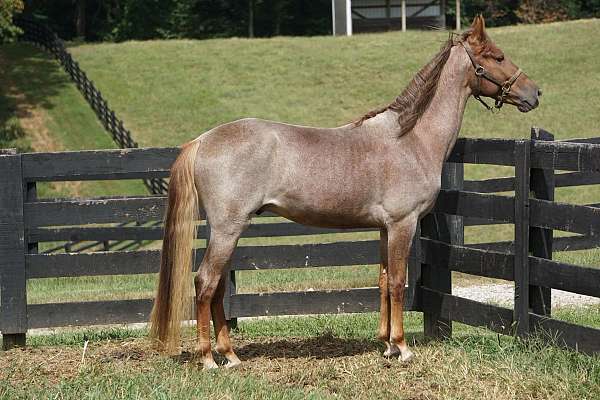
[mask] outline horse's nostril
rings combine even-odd
[[[538,89],[538,97],[542,96],[542,90],[540,89]]]

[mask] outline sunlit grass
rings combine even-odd
[[[416,356],[410,364],[403,364],[395,359],[385,360],[381,355],[383,346],[375,337],[378,324],[377,313],[367,314],[239,320],[238,329],[233,332],[233,343],[244,365],[242,370],[203,372],[200,364],[187,353],[181,358],[157,354],[145,338],[146,329],[115,328],[105,329],[85,329],[28,337],[29,350],[15,350],[0,354],[0,398],[172,398],[325,399],[418,398],[453,399],[492,398],[501,400],[516,399],[594,399],[600,397],[600,358],[557,348],[548,336],[523,340],[510,336],[500,336],[483,329],[454,323],[453,338],[441,342],[424,340],[422,333],[423,320],[419,313],[407,313],[405,320],[407,339]],[[581,315],[571,310],[559,312],[561,318],[581,322],[583,317],[592,325],[600,326],[600,313]],[[185,352],[193,352],[194,334],[190,328],[186,333]],[[87,351],[82,362],[82,347],[87,340]]]

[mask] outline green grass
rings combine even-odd
[[[236,39],[129,42],[120,44],[79,45],[70,49],[145,146],[178,145],[218,124],[241,117],[252,116],[318,126],[335,126],[353,120],[367,111],[392,100],[402,89],[419,68],[429,60],[447,37],[447,32],[412,32],[360,35],[347,38],[320,37],[306,38]],[[600,43],[595,39],[600,30],[599,19],[556,24],[521,26],[490,29],[490,34],[497,44],[545,90],[540,108],[530,114],[522,114],[508,106],[498,115],[489,114],[475,101],[470,101],[463,125],[463,135],[474,137],[496,137],[517,138],[528,137],[531,125],[541,126],[555,133],[558,139],[599,134],[594,113],[600,107],[596,94],[600,87],[594,54],[600,54]]]
[[[48,54],[32,46],[25,44],[0,45],[0,84],[7,89],[0,92],[0,127],[9,126],[17,119],[21,122],[20,126],[28,135],[27,147],[32,146],[34,151],[78,150],[115,148],[112,140],[97,120],[93,112],[61,66]],[[119,181],[75,182],[64,184],[40,184],[38,192],[41,197],[68,196],[93,196],[146,193],[145,189],[139,180]]]
[[[407,313],[405,321],[407,336],[418,358],[409,364],[381,358],[382,345],[374,338],[378,320],[376,314],[281,318],[240,321],[238,330],[234,331],[234,344],[243,362],[242,370],[204,372],[190,354],[192,343],[187,343],[183,357],[168,358],[155,353],[144,338],[147,331],[130,329],[83,330],[28,337],[28,350],[15,350],[0,354],[0,398],[128,399],[199,398],[266,399],[336,398],[341,399],[391,398],[458,399],[494,398],[499,399],[594,399],[600,397],[600,359],[551,346],[542,339],[526,341],[455,323],[453,338],[442,342],[424,340],[422,336],[422,319],[418,313]],[[89,342],[85,363],[81,363],[83,342]],[[594,316],[596,325],[600,325],[600,312]]]
[[[72,44],[70,50],[142,146],[176,146],[219,124],[243,117],[252,116],[316,126],[336,126],[355,119],[367,111],[390,101],[398,94],[418,69],[428,61],[447,37],[447,33],[410,31],[345,37],[321,37],[301,38],[185,40],[130,42],[115,44]],[[533,112],[524,115],[508,105],[497,115],[488,114],[477,102],[470,101],[465,114],[462,136],[518,138],[528,137],[531,125],[541,126],[555,133],[558,139],[599,135],[596,120],[600,107],[596,94],[600,88],[600,73],[595,64],[600,45],[595,39],[600,31],[600,20],[581,20],[572,22],[541,25],[528,25],[490,29],[490,34],[500,47],[544,89],[541,106]],[[51,137],[65,149],[102,148],[114,147],[85,102],[54,61],[30,45],[18,44],[0,47],[6,77],[30,102],[44,111],[45,123]],[[76,190],[83,194],[94,194],[141,191],[139,183],[134,181],[100,185],[97,189],[83,187]],[[598,199],[599,187],[559,190],[557,200],[576,202],[583,198]],[[511,168],[467,166],[467,179],[510,174]]]

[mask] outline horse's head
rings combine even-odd
[[[486,33],[484,18],[480,15],[475,17],[472,26],[463,36],[462,44],[470,58],[474,68],[474,73],[470,79],[469,84],[475,97],[483,96],[495,99],[497,109],[504,103],[515,105],[522,112],[527,112],[537,107],[542,93],[538,86],[509,59],[500,48],[496,46]]]

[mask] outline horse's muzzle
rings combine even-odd
[[[519,99],[520,101],[517,107],[519,111],[523,112],[527,112],[533,110],[539,106],[539,98],[542,94],[542,91],[538,88],[534,89],[529,95],[520,97]]]

